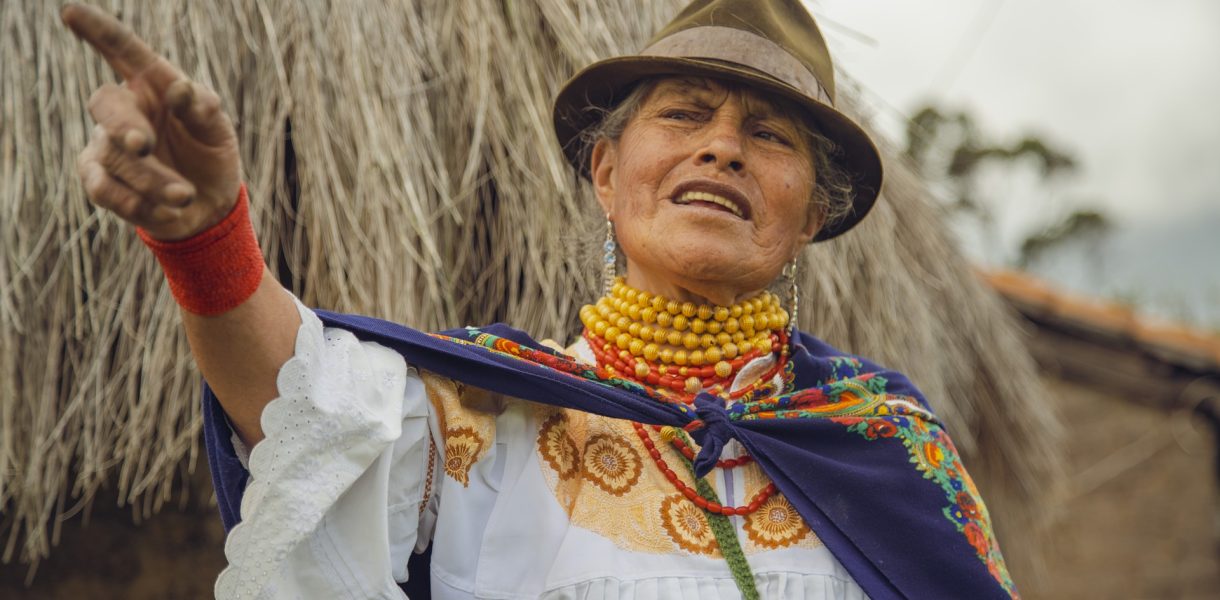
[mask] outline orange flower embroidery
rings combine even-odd
[[[980,556],[986,556],[990,549],[991,545],[987,536],[976,522],[966,523],[962,531],[969,542]]]
[[[615,435],[599,434],[591,437],[585,447],[582,463],[584,477],[612,495],[621,496],[629,490],[639,479],[642,469],[642,462],[640,457],[625,438]]]
[[[539,433],[537,444],[545,461],[558,475],[562,479],[568,479],[576,474],[580,460],[579,451],[574,441],[568,433],[566,414],[559,413],[546,420]]]
[[[944,453],[940,446],[930,441],[923,444],[923,455],[928,465],[933,469],[939,469],[944,459]]]
[[[790,503],[781,494],[776,493],[760,506],[758,510],[746,516],[744,528],[750,540],[762,547],[776,549],[792,545],[811,532],[808,526]]]
[[[445,440],[445,460],[444,467],[445,473],[467,488],[469,484],[469,472],[475,462],[480,455],[484,445],[484,441],[479,434],[469,427],[458,427],[446,431]]]
[[[679,493],[666,497],[661,504],[661,518],[663,527],[671,539],[681,548],[691,553],[713,555],[717,553],[717,543],[703,511]]]

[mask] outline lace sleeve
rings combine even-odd
[[[217,598],[403,598],[395,579],[405,580],[407,557],[416,544],[420,507],[428,474],[429,435],[428,404],[422,383],[398,354],[374,343],[362,343],[346,330],[326,329],[312,312],[301,306],[302,320],[293,357],[282,368],[276,380],[280,396],[267,405],[260,421],[266,437],[252,449],[249,458],[250,479],[240,503],[241,522],[231,530],[224,550],[229,563],[216,582]]]

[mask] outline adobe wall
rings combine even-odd
[[[1068,439],[1066,460],[1074,491],[1050,530],[1053,543],[1042,581],[1030,580],[1022,587],[1026,598],[1066,599],[1087,598],[1212,599],[1220,596],[1220,536],[1217,531],[1217,490],[1215,464],[1215,441],[1204,423],[1184,415],[1173,415],[1078,384],[1052,379],[1048,382],[1060,405]]]

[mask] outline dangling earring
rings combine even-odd
[[[793,333],[797,330],[798,307],[799,301],[799,289],[797,277],[799,254],[793,260],[784,267],[782,275],[789,288],[788,308],[789,322]]]
[[[607,214],[606,227],[606,239],[603,247],[604,251],[603,262],[603,295],[609,296],[612,287],[616,278],[616,243],[614,233],[613,224]]]

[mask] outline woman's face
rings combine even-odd
[[[811,150],[798,122],[767,99],[749,90],[728,87],[713,79],[671,78],[660,81],[646,97],[618,141],[601,140],[594,148],[591,161],[592,179],[600,202],[614,224],[618,243],[627,257],[629,285],[671,297],[728,304],[763,290],[816,234],[823,219],[810,207],[815,183]]]

